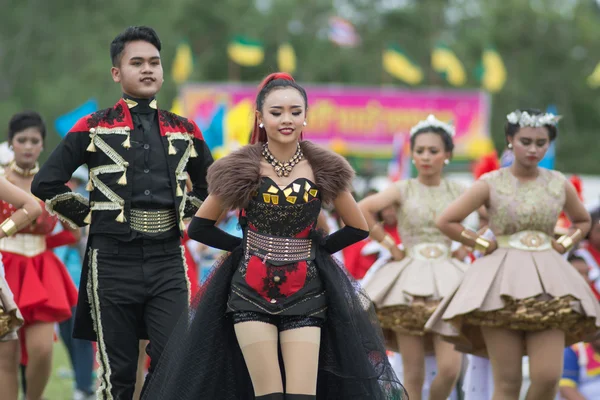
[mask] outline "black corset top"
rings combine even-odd
[[[315,227],[321,208],[321,203],[319,190],[314,182],[305,178],[298,178],[282,189],[270,177],[262,177],[259,189],[253,196],[245,211],[248,224],[250,228],[261,233],[277,236],[296,237],[306,237],[311,228]]]

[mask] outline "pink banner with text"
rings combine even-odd
[[[383,157],[392,157],[394,135],[408,133],[414,124],[432,114],[441,120],[453,123],[456,128],[455,145],[455,156],[463,158],[476,158],[490,146],[489,116],[490,110],[489,97],[482,91],[407,90],[384,88],[366,88],[347,86],[305,86],[309,98],[308,123],[304,137],[336,149],[349,155]],[[194,119],[202,129],[212,123],[215,115],[223,115],[223,128],[224,142],[233,137],[247,138],[253,118],[256,87],[252,86],[225,84],[219,85],[195,85],[186,85],[181,94],[186,115]]]

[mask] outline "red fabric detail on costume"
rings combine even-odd
[[[394,240],[397,245],[401,244],[401,240],[397,227],[397,225],[384,225],[383,227],[385,232],[391,236]]]
[[[246,275],[245,279],[247,284],[263,297],[268,300],[270,300],[264,290],[264,281],[267,276],[267,267],[260,258],[255,256],[251,256],[248,262],[247,266]]]
[[[49,214],[49,212],[45,209],[43,201],[39,203],[42,205],[42,214],[30,225],[20,230],[19,233],[46,235],[50,234],[54,229],[58,221],[58,218]],[[9,218],[15,213],[17,209],[13,205],[3,201],[0,201],[0,223]]]
[[[46,236],[46,246],[48,250],[63,246],[73,244],[74,244],[78,241],[72,232],[68,230],[64,230],[58,233]]]
[[[88,121],[90,118],[92,114],[90,114],[86,116],[79,119],[74,126],[70,129],[68,133],[83,132],[89,132],[89,128]]]
[[[595,260],[598,265],[600,265],[600,250],[597,249],[592,246],[590,246],[588,242],[584,246],[584,247],[592,256]],[[593,282],[590,282],[590,286],[594,294],[599,301],[600,299],[600,293],[595,287]]]
[[[351,276],[358,280],[363,278],[371,267],[377,260],[378,254],[363,255],[361,253],[363,249],[370,241],[362,241],[354,244],[343,249],[342,253],[344,260],[344,264]],[[396,225],[383,225],[384,231],[392,237],[397,245],[401,244],[401,240]]]
[[[479,160],[472,165],[472,172],[475,179],[479,179],[483,174],[497,170],[501,167],[498,157],[497,152],[493,150],[493,152],[480,158]]]
[[[248,262],[245,279],[248,285],[256,291],[259,295],[267,300],[271,300],[271,296],[269,290],[282,296],[287,297],[292,295],[304,287],[307,276],[307,263],[303,261],[295,264],[281,266],[266,265],[259,257],[252,256]],[[280,277],[279,283],[274,281],[276,276]]]
[[[71,308],[77,304],[77,290],[65,267],[52,251],[48,250],[34,257],[28,257],[18,254],[1,251],[6,274],[6,280],[14,295],[15,301],[23,316],[26,324],[37,322],[61,322],[71,317]]]
[[[14,299],[22,314],[25,321],[25,330],[29,324],[37,322],[61,322],[70,318],[72,314],[72,309],[77,303],[77,290],[65,267],[52,251],[48,250],[36,256],[30,257],[3,251],[1,253],[6,275],[6,280],[14,295]],[[28,358],[26,346],[22,342],[21,351],[21,364],[27,365]]]
[[[582,197],[583,190],[582,185],[582,181],[579,176],[575,175],[572,175],[569,179],[569,180],[574,187],[577,193],[580,200],[583,201],[583,195]]]
[[[193,120],[189,120],[193,125],[194,129],[192,133],[193,137],[199,140],[204,141],[203,135],[200,129],[197,125]]]
[[[130,111],[128,106],[122,97],[113,107],[115,110],[118,106],[122,107],[124,117],[124,121],[113,124],[107,124],[101,121],[98,125],[99,126],[107,128],[125,127],[126,126],[133,130],[133,123]],[[81,132],[89,132],[90,126],[89,122],[92,117],[95,113],[92,113],[78,120],[78,121],[71,129],[68,133]],[[95,126],[95,123],[91,124]]]
[[[297,262],[296,268],[288,272],[284,273],[285,279],[281,279],[282,284],[279,284],[280,293],[285,296],[289,297],[303,288],[306,282],[307,272],[307,262],[303,261]],[[289,267],[284,266],[280,267],[270,267],[276,270],[284,271]],[[268,277],[272,281],[274,277],[279,274],[272,274]]]
[[[310,233],[313,228],[311,225],[300,232],[294,237],[299,238],[305,238],[309,237]]]
[[[362,242],[355,243],[341,250],[344,260],[344,264],[347,270],[355,279],[359,280],[363,278],[368,270],[374,263],[377,259],[377,255],[368,255],[366,256],[361,254],[362,249],[368,244],[368,241],[360,241]]]
[[[98,126],[109,128],[124,127],[126,126],[133,130],[134,126],[132,118],[131,113],[127,104],[123,98],[118,99],[120,100],[112,107],[115,109],[119,106],[122,107],[124,117],[124,121],[116,123],[111,125],[101,122]]]
[[[190,251],[186,245],[184,240],[182,240],[182,245],[184,249],[184,254],[185,260],[187,267],[187,276],[189,280],[190,284],[190,290],[192,298],[196,295],[199,289],[198,268],[197,264],[196,264]]]

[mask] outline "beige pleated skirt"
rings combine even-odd
[[[494,327],[527,331],[535,331],[551,329],[560,329],[566,333],[566,346],[583,340],[600,330],[600,306],[586,281],[564,257],[553,249],[538,251],[532,251],[513,248],[500,248],[492,254],[476,260],[465,274],[461,283],[440,304],[427,323],[426,330],[441,335],[460,351],[486,357],[487,353],[481,332],[481,326]]]
[[[8,341],[17,339],[17,331],[24,323],[23,317],[17,307],[12,294],[4,277],[0,274],[0,341]]]
[[[410,251],[408,256],[400,261],[393,261],[381,267],[364,286],[365,290],[375,305],[379,319],[387,341],[388,348],[393,351],[398,351],[398,344],[396,340],[397,333],[421,336],[426,335],[425,324],[440,302],[442,298],[450,294],[460,281],[468,265],[446,255],[439,258],[429,258],[417,256]]]

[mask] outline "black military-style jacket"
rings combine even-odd
[[[130,183],[133,175],[129,164],[133,164],[134,151],[129,151],[131,147],[130,134],[134,127],[130,111],[125,100],[121,98],[114,107],[98,111],[79,120],[53,152],[36,175],[32,184],[32,193],[46,202],[47,210],[74,226],[84,226],[90,223],[90,234],[122,235],[132,232],[128,220],[131,207],[132,187]],[[175,204],[175,210],[181,233],[184,229],[183,220],[192,216],[208,194],[207,190],[206,173],[213,160],[210,152],[197,125],[192,121],[167,111],[157,110],[161,138],[164,146]],[[87,188],[90,192],[89,200],[71,191],[66,185],[75,170],[86,163],[90,171]],[[192,184],[192,191],[186,194],[186,181],[188,173]]]

